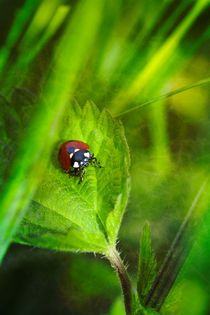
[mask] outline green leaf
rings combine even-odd
[[[52,249],[71,251],[83,251],[105,253],[109,246],[115,246],[115,244],[122,216],[127,202],[129,190],[129,176],[128,172],[129,164],[129,153],[122,125],[118,120],[113,119],[109,113],[105,110],[100,113],[98,109],[92,102],[87,102],[83,109],[77,104],[70,106],[63,122],[63,130],[61,130],[59,137],[59,143],[52,154],[52,158],[49,164],[47,171],[27,214],[18,230],[16,237],[16,241],[27,244]],[[98,159],[103,167],[100,169],[89,166],[83,182],[79,184],[78,178],[69,176],[63,172],[59,165],[57,158],[59,144],[72,139],[82,140],[90,145],[90,149]]]
[[[140,242],[140,251],[139,260],[138,271],[137,290],[139,298],[141,304],[144,305],[145,299],[147,295],[150,290],[156,276],[156,267],[157,265],[156,260],[152,246],[151,241],[151,234],[150,227],[148,223],[145,223],[143,230],[142,236]]]
[[[133,311],[134,315],[158,315],[159,313],[155,311],[155,310],[151,308],[145,307],[141,304],[139,303],[139,299],[137,295],[135,294],[133,297]]]

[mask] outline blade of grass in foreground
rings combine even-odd
[[[183,222],[179,229],[173,242],[161,267],[159,272],[149,293],[144,304],[155,309],[159,311],[169,293],[178,275],[180,270],[184,263],[192,246],[195,239],[195,235],[197,227],[201,221],[201,217],[203,213],[206,209],[209,202],[209,195],[204,193],[209,191],[209,184],[207,178],[201,185],[195,197]]]
[[[0,73],[3,69],[7,62],[12,49],[16,43],[20,36],[27,22],[28,21],[35,10],[39,2],[39,0],[26,0],[24,4],[17,14],[16,15],[14,22],[9,33],[5,44],[0,50]]]
[[[17,58],[15,62],[11,64],[7,70],[10,75],[4,78],[4,85],[2,88],[4,94],[10,93],[11,89],[16,85],[17,77],[18,75],[18,81],[19,87],[26,77],[30,77],[30,70],[31,66],[37,55],[49,41],[63,22],[69,10],[69,6],[59,6],[59,0],[48,1],[50,0],[44,0],[39,6],[36,11],[35,15],[17,46]]]
[[[70,6],[64,5],[60,5],[57,9],[55,13],[51,19],[44,32],[40,38],[37,42],[35,47],[34,48],[27,57],[20,61],[19,67],[26,65],[30,63],[30,61],[33,61],[36,56],[49,41],[57,31],[64,21],[66,17],[70,10]]]
[[[29,201],[33,194],[46,166],[50,151],[54,141],[56,140],[56,135],[65,106],[73,90],[76,83],[77,74],[89,56],[89,51],[94,41],[102,13],[103,1],[94,3],[90,0],[80,1],[74,14],[67,26],[56,51],[52,75],[47,83],[43,93],[45,103],[41,102],[37,112],[26,135],[25,140],[17,154],[17,158],[12,168],[10,178],[0,199],[0,260],[2,260],[9,245],[13,235],[25,212]],[[47,138],[47,142],[42,140]]]

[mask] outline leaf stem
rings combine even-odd
[[[132,313],[132,290],[131,281],[128,274],[125,266],[121,258],[119,252],[115,249],[117,248],[110,248],[106,255],[106,256],[109,260],[112,266],[116,271],[118,275],[120,282],[123,295],[124,299],[124,303],[125,307],[126,315],[131,315]]]

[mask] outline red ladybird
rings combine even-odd
[[[85,168],[90,164],[96,167],[101,167],[99,162],[89,150],[89,145],[81,141],[77,140],[71,140],[64,142],[60,147],[60,148],[58,156],[61,166],[65,171],[66,172],[73,176],[79,176],[80,178],[80,182],[82,182],[85,172]]]

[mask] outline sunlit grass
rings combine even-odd
[[[68,13],[70,8],[69,6],[59,5],[60,1],[49,1],[47,0],[42,2],[42,3],[37,9],[32,20],[29,24],[27,29],[18,43],[18,54],[16,59],[14,63],[8,65],[7,71],[9,71],[10,75],[5,77],[4,81],[4,85],[2,89],[5,93],[9,93],[9,92],[15,84],[16,79],[19,74],[18,83],[20,86],[30,73],[31,68],[34,61],[36,57],[56,33],[64,21]],[[17,29],[17,25],[14,23],[14,29]],[[22,9],[27,11],[27,7]],[[9,56],[9,48],[7,54]],[[47,16],[45,13],[47,9]],[[16,40],[19,38],[17,36]]]
[[[0,71],[2,71],[6,65],[7,63],[12,49],[16,43],[24,29],[28,20],[30,19],[32,14],[37,6],[39,1],[27,0],[29,1],[25,1],[25,3],[17,14],[14,21],[10,31],[7,37],[6,42],[2,48],[1,46],[0,53]]]
[[[163,66],[168,62],[169,58],[173,55],[181,40],[193,23],[200,13],[204,10],[208,3],[208,1],[199,1],[195,3],[193,9],[191,10],[182,22],[177,28],[163,44],[140,72],[129,85],[128,87],[124,88],[114,100],[112,106],[118,110],[123,108],[127,103],[140,94],[145,87],[156,77],[160,80],[158,77],[158,73]]]

